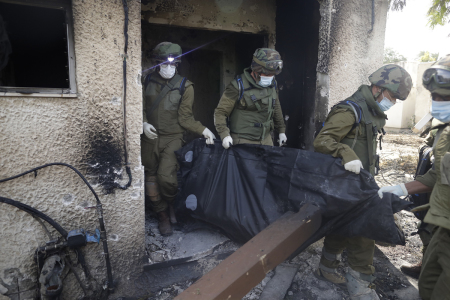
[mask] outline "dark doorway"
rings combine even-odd
[[[220,74],[221,66],[221,55],[220,51],[199,49],[199,50],[194,51],[183,57],[183,61],[179,68],[179,72],[193,82],[194,82],[194,90],[195,100],[193,110],[195,119],[211,130],[218,137],[216,130],[215,130],[213,118],[214,110],[218,103],[220,98],[220,84],[221,78]],[[198,136],[191,132],[186,132],[185,137],[186,141],[190,141],[198,137]]]
[[[319,29],[320,17],[319,9],[321,5],[315,0],[296,1],[292,0],[277,1],[276,28],[276,48],[280,53],[284,62],[283,72],[276,77],[280,87],[280,99],[287,126],[288,147],[312,150],[312,146],[315,128],[314,123],[315,94],[316,90],[316,68],[318,61]]]
[[[245,68],[250,66],[253,54],[256,48],[264,47],[266,38],[264,35],[195,29],[190,28],[142,23],[142,56],[143,75],[152,71],[151,51],[159,42],[168,41],[179,44],[185,54],[178,68],[180,75],[184,76],[194,83],[195,102],[193,111],[195,119],[199,121],[206,126],[219,138],[214,126],[213,113],[225,88],[237,74],[241,74]],[[187,143],[199,136],[189,132],[184,136]]]

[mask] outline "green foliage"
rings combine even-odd
[[[448,19],[450,24],[450,0],[431,0],[432,4],[427,13],[428,19],[428,25],[433,29],[437,25],[445,25]],[[393,10],[398,10],[402,11],[406,4],[407,0],[389,0],[389,8]]]
[[[417,57],[420,62],[430,62],[437,61],[438,57],[439,57],[439,53],[431,53],[428,51],[420,51]]]
[[[449,17],[450,11],[450,0],[433,0],[432,5],[428,11],[428,24],[432,29],[437,25],[444,25]]]
[[[403,9],[406,5],[406,0],[389,0],[389,8],[393,10],[398,10],[402,11]]]
[[[397,52],[393,49],[389,47],[386,47],[384,51],[384,57],[383,62],[384,64],[401,62],[402,61],[406,61],[406,58],[402,55]]]

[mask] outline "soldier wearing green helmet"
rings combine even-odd
[[[378,171],[377,136],[384,133],[386,116],[384,112],[394,105],[397,99],[402,100],[406,99],[412,87],[412,80],[407,71],[398,65],[389,64],[382,67],[369,76],[370,86],[362,84],[353,95],[333,107],[327,117],[323,127],[314,142],[315,151],[341,158],[346,170],[359,174],[362,167],[374,176]],[[314,273],[319,279],[331,282],[342,287],[347,287],[351,300],[368,300],[379,299],[375,291],[369,287],[374,279],[372,275],[375,270],[372,264],[375,245],[375,241],[362,237],[355,237],[349,238],[336,235],[326,236],[319,266]],[[347,248],[349,268],[345,277],[337,272],[342,251]]]
[[[424,72],[422,79],[424,87],[430,91],[432,99],[431,113],[433,117],[444,123],[444,125],[440,125],[436,135],[437,141],[433,147],[434,161],[433,167],[425,175],[417,176],[415,181],[381,188],[378,192],[381,198],[386,191],[400,196],[405,196],[409,194],[417,194],[431,192],[429,204],[419,208],[428,209],[424,222],[436,226],[432,237],[423,258],[421,272],[419,278],[419,294],[425,300],[450,299],[450,172],[450,54],[438,61]]]
[[[287,140],[285,133],[285,127],[278,95],[277,85],[274,76],[279,74],[282,70],[283,66],[283,62],[279,54],[276,50],[267,48],[259,48],[254,52],[251,67],[244,69],[244,73],[236,77],[227,87],[219,102],[214,114],[214,119],[216,128],[222,140],[223,147],[227,149],[232,145],[247,143],[248,144],[257,144],[274,146],[271,136],[272,129],[276,129],[279,133],[279,143],[281,147]],[[229,119],[230,127],[227,127],[227,118]]]
[[[162,42],[153,49],[153,59],[156,65],[156,70],[143,78],[143,134],[141,138],[141,149],[142,163],[145,168],[145,190],[153,210],[157,213],[159,221],[159,228],[161,235],[170,235],[172,231],[171,223],[176,223],[175,215],[171,204],[177,193],[177,175],[178,163],[174,152],[183,146],[183,133],[187,130],[205,136],[207,144],[213,144],[214,134],[193,117],[194,90],[192,82],[176,73],[177,64],[181,62],[182,49],[179,45],[168,42]]]

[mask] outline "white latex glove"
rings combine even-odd
[[[206,138],[206,144],[214,144],[215,135],[207,128],[205,128],[203,132],[202,131],[202,135]]]
[[[144,122],[143,125],[143,130],[145,135],[150,139],[154,139],[158,137],[156,130],[154,126],[146,122]]]
[[[280,133],[279,136],[279,146],[283,146],[286,142],[287,141],[287,137],[286,137],[285,133]]]
[[[390,193],[394,194],[398,196],[407,196],[408,194],[408,192],[406,188],[404,183],[401,183],[401,184],[393,186],[386,186],[379,189],[378,194],[380,198],[383,198],[383,193]]]
[[[345,164],[344,165],[345,169],[347,170],[355,173],[358,174],[360,173],[360,169],[363,169],[362,162],[359,160],[354,160],[349,162]]]
[[[228,149],[232,144],[233,146],[233,141],[231,136],[226,136],[223,140],[222,144],[225,149]]]

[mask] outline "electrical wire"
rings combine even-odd
[[[126,106],[127,78],[126,74],[127,70],[127,62],[128,54],[127,56],[128,44],[128,12],[129,10],[127,4],[127,0],[122,0],[125,18],[124,16],[124,36],[125,40],[124,44],[123,65],[123,126],[124,146],[125,166],[126,170],[129,180],[126,185],[122,186],[114,181],[114,187],[125,190],[130,186],[132,181],[132,177],[131,170],[129,166],[128,153],[127,130],[126,123],[127,125],[126,116]]]
[[[51,218],[45,214],[38,210],[32,207],[17,201],[8,198],[2,197],[0,195],[0,202],[14,206],[32,215],[32,216],[36,216],[44,220],[52,226],[66,239],[68,233],[67,232],[64,228]]]
[[[65,163],[50,163],[32,169],[11,177],[0,180],[0,183],[6,182],[23,176],[30,173],[35,172],[43,168],[58,165],[67,167],[71,169],[81,178],[91,191],[95,198],[97,203],[96,207],[100,227],[101,237],[103,248],[103,254],[105,258],[105,262],[107,270],[107,284],[109,292],[113,292],[114,290],[112,271],[109,255],[107,241],[107,236],[103,218],[103,212],[102,205],[97,194],[87,180],[77,169],[70,165]],[[9,199],[0,196],[0,200],[5,199],[2,202],[9,204],[15,202],[26,211],[30,211],[37,214],[40,217],[46,221],[58,230],[64,238],[67,238],[67,232],[60,225],[50,218],[41,212],[29,206],[19,202]],[[83,266],[83,263],[80,255],[80,260]],[[11,204],[15,206],[17,205]]]

